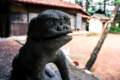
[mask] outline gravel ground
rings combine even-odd
[[[20,47],[21,47],[21,45],[17,43],[13,40],[4,40],[0,41],[0,77],[6,77],[7,74],[8,76],[11,70],[11,64],[14,57],[18,52]]]
[[[22,46],[10,38],[8,39],[1,39],[0,44],[0,80],[9,80],[5,77],[9,77],[10,73],[11,69],[12,71],[11,64],[14,57],[18,52],[20,47]],[[69,66],[71,76],[70,74],[70,76],[71,80],[97,80],[99,79],[94,76],[90,74],[87,74],[83,71],[79,69],[77,69],[74,65],[73,67]],[[50,78],[46,76],[46,73],[45,76],[45,80],[61,80],[61,78],[59,72],[56,68],[57,67],[55,67],[51,69],[55,75],[54,77]],[[57,70],[52,70],[55,69]]]
[[[91,70],[94,75],[96,75],[100,76],[105,80],[120,80],[120,35],[116,34],[108,34],[108,35],[98,55],[98,57],[94,65]],[[85,65],[89,59],[90,55],[92,52],[98,41],[100,37],[100,35],[88,36],[83,36],[79,35],[81,36],[73,36],[73,40],[64,46],[63,48],[67,48],[70,47],[70,55],[69,55],[74,61],[78,61],[80,66],[81,66],[83,69]]]
[[[114,34],[108,34],[108,35],[98,55],[98,57],[94,65],[91,70],[94,75],[96,75],[100,76],[105,80],[120,80],[120,49],[120,35]],[[73,36],[73,40],[64,46],[63,47],[63,48],[67,48],[70,47],[70,55],[69,55],[74,61],[78,61],[80,67],[84,68],[84,67],[90,56],[90,55],[92,52],[100,37],[100,35],[90,36],[86,36],[76,35],[78,36]],[[8,72],[12,69],[10,68],[13,57],[18,53],[19,49],[22,46],[11,39],[6,40],[1,40],[0,43],[0,75],[3,77],[8,74]],[[5,67],[3,66],[8,65]],[[3,73],[5,74],[2,74]]]

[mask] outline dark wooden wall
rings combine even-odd
[[[11,26],[12,30],[12,34],[15,36],[24,35],[26,35],[28,30],[28,24],[26,23],[19,23],[15,24],[17,23],[12,23]]]
[[[28,22],[26,23],[18,23],[20,22],[16,23],[12,23],[12,21],[10,26],[11,28],[11,34],[14,36],[22,35],[26,35],[27,33],[27,31],[29,23],[29,13],[40,13],[45,10],[49,9],[53,9],[60,10],[67,13],[71,15],[76,15],[74,14],[79,13],[86,14],[82,12],[83,11],[72,9],[63,8],[57,7],[48,6],[40,5],[26,4],[15,3],[13,2],[11,3],[10,4],[10,13],[12,14],[16,13],[17,14],[27,14],[27,18]]]
[[[16,22],[16,23],[14,23],[11,21],[11,29],[13,30],[11,31],[12,36],[26,35],[28,30],[28,24],[29,24],[28,19],[27,19],[27,22],[24,23],[21,23],[21,22]],[[11,18],[13,15],[12,14],[26,14],[28,16],[28,9],[27,9],[27,5],[24,4],[19,4],[19,3],[11,3],[11,5],[10,4]],[[20,18],[20,17],[17,17]],[[28,17],[27,18],[28,18]],[[16,18],[17,19],[17,18]],[[12,20],[12,19],[11,19]]]
[[[12,2],[10,5],[10,9],[11,13],[28,13],[27,5],[23,4],[17,3]]]

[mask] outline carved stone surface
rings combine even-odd
[[[72,37],[65,34],[71,33],[72,32],[72,28],[69,26],[71,25],[70,21],[70,17],[68,14],[61,11],[55,10],[46,10],[41,13],[36,17],[31,20],[29,25],[28,32],[27,37],[28,35],[27,41],[24,45],[19,51],[19,53],[15,56],[13,60],[12,65],[13,71],[12,69],[10,80],[44,80],[45,68],[46,64],[51,62],[55,63],[59,70],[62,78],[62,80],[70,80],[69,72],[68,67],[66,60],[66,58],[64,54],[60,48],[61,47],[65,44],[71,40],[72,40]]]

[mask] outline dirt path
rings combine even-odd
[[[91,70],[93,74],[101,76],[105,80],[120,80],[120,35],[114,34],[109,34],[106,39],[100,51],[97,59],[94,65]],[[74,61],[78,61],[80,66],[81,66],[83,69],[85,65],[89,58],[91,53],[92,53],[92,51],[96,45],[100,37],[100,35],[97,35],[93,36],[73,36],[73,40],[62,48],[65,48],[70,47],[70,55],[69,55]]]
[[[93,74],[101,76],[105,80],[120,80],[120,35],[109,34],[106,39],[104,44],[103,44],[102,48],[94,65],[91,70]],[[64,46],[64,48],[70,47],[70,56],[74,61],[78,61],[80,66],[81,66],[83,69],[85,65],[90,56],[90,55],[92,52],[92,51],[97,43],[100,37],[101,36],[97,35],[95,36],[73,36],[73,40],[71,42]],[[8,40],[10,41],[0,41],[0,71],[1,69],[0,73],[1,77],[5,77],[3,76],[7,74],[1,74],[4,73],[8,73],[8,71],[12,70],[8,68],[10,67],[8,66],[11,66],[11,61],[15,55],[18,51],[21,46],[21,45],[12,40]],[[5,65],[9,65],[5,67],[3,67]],[[2,63],[3,66],[1,66]]]

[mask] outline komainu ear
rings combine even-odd
[[[36,17],[35,17],[33,18],[32,18],[29,24],[28,29],[27,36],[31,36],[32,31],[35,24]]]
[[[34,38],[40,38],[40,35],[48,28],[44,24],[45,24],[45,20],[42,19],[38,17],[36,17],[35,21],[33,21],[34,22],[32,25],[34,26],[32,28],[30,28],[31,31],[30,31],[30,36],[34,37]],[[30,26],[32,26],[30,25]],[[34,25],[33,24],[34,24]]]

